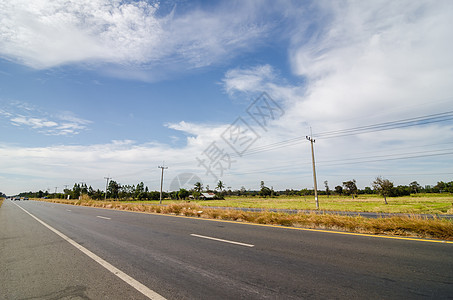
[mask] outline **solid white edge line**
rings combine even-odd
[[[96,217],[98,218],[102,218],[103,219],[110,220],[112,219],[108,217],[98,216]]]
[[[62,233],[41,220],[20,206],[15,203],[13,203],[37,221],[50,230],[59,236],[79,250],[99,264],[112,273],[137,290],[150,299],[167,299],[162,296],[144,285],[122,271],[101,258],[92,252],[71,239]]]
[[[254,245],[250,244],[243,243],[232,241],[222,239],[211,237],[195,234],[189,234],[192,236],[207,239],[228,243],[238,245],[249,247],[254,247]]]

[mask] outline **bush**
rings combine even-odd
[[[410,196],[411,192],[411,191],[410,187],[406,186],[400,186],[402,185],[395,187],[392,188],[392,189],[389,196],[392,197]]]

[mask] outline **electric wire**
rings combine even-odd
[[[357,127],[339,130],[323,132],[317,133],[313,135],[316,139],[328,139],[360,134],[376,132],[401,128],[424,125],[452,120],[453,120],[453,111],[450,111],[442,113],[434,114],[411,118],[388,122],[380,123]],[[306,142],[306,137],[298,137],[258,147],[247,150],[243,155],[233,154],[231,156],[235,157],[255,154],[293,145],[303,142]]]
[[[317,139],[328,139],[354,135],[364,134],[415,126],[420,126],[453,120],[453,111],[448,111],[443,113],[431,114],[417,117],[398,120],[343,129],[316,133],[314,136]],[[389,161],[393,160],[406,159],[447,155],[453,154],[453,152],[439,153],[432,153],[451,149],[436,150],[415,152],[403,154],[380,155],[357,158],[347,158],[339,160],[319,161],[316,163],[322,166],[330,166],[371,162]],[[305,136],[297,137],[253,148],[246,150],[243,154],[234,153],[228,154],[233,158],[246,156],[274,150],[285,147],[289,147],[307,141]],[[287,166],[262,169],[243,173],[233,173],[236,175],[258,173],[268,171],[287,170],[291,170],[295,168],[300,168],[300,166],[295,167],[293,164]],[[152,169],[148,168],[133,173],[114,176],[117,178],[123,178],[133,176]],[[191,165],[196,160],[173,162],[172,166]],[[393,157],[399,155],[413,155],[404,157]],[[420,154],[415,156],[412,154]],[[312,164],[307,162],[306,164]]]

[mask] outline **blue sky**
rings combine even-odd
[[[453,77],[452,30],[453,4],[449,1],[201,1],[95,1],[21,1],[3,1],[0,5],[0,191],[10,194],[31,190],[62,190],[63,186],[83,182],[102,189],[107,175],[123,184],[135,184],[142,181],[153,190],[159,189],[160,171],[157,167],[163,163],[167,166],[164,188],[168,190],[173,179],[184,173],[196,174],[205,184],[214,187],[220,178],[227,187],[257,189],[261,180],[276,189],[313,188],[310,148],[304,137],[312,131],[314,135],[319,189],[327,179],[331,188],[347,180],[356,179],[360,187],[369,186],[376,176],[383,176],[398,184],[406,185],[415,180],[423,185],[452,180],[453,122],[446,117],[446,121],[322,139],[322,133],[453,111]],[[249,113],[267,105],[275,110],[268,110],[264,126]],[[245,135],[233,137],[234,128]]]

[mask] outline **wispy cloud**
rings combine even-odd
[[[275,99],[284,102],[285,115],[274,124],[273,135],[266,136],[267,140],[276,142],[310,134],[311,126],[316,139],[317,133],[398,120],[451,110],[453,78],[453,56],[451,52],[453,29],[449,24],[453,15],[453,3],[446,1],[431,3],[408,1],[386,1],[372,2],[351,1],[338,3],[319,2],[314,6],[318,17],[311,20],[313,24],[306,26],[307,19],[299,18],[297,9],[287,11],[292,23],[291,28],[299,28],[302,32],[289,31],[289,60],[294,74],[302,84],[287,84],[277,75],[279,71],[268,65],[234,68],[227,72],[222,82],[225,91],[232,96],[266,91]],[[352,158],[365,153],[391,153],[398,147],[415,148],[425,145],[423,141],[435,140],[439,143],[448,143],[453,127],[451,121],[423,126],[327,140],[317,140],[317,156],[320,161],[327,160],[340,161],[345,158]],[[368,185],[377,171],[389,174],[410,168],[418,169],[421,174],[426,167],[422,162],[396,161],[392,166],[370,166],[368,180],[359,179],[360,184]],[[320,166],[320,175],[330,180],[338,180],[339,169]],[[434,157],[428,159],[433,169],[442,170],[440,161]],[[271,158],[283,156],[296,158],[285,151],[273,151]],[[445,155],[444,160],[451,162],[451,158]],[[352,175],[357,177],[359,172],[355,170]],[[437,149],[432,145],[424,149]]]
[[[276,188],[311,187],[311,156],[307,145],[301,145],[311,125],[316,139],[316,157],[319,164],[319,180],[329,180],[330,184],[340,184],[352,173],[362,187],[369,184],[377,175],[404,175],[398,184],[409,184],[406,180],[411,174],[429,172],[436,173],[451,172],[451,156],[435,157],[360,165],[331,166],[360,157],[392,157],[397,150],[404,154],[415,150],[428,153],[437,149],[434,144],[451,143],[452,123],[448,122],[334,139],[317,139],[316,133],[396,120],[451,110],[453,78],[453,28],[450,23],[453,16],[453,1],[422,2],[424,1],[317,1],[309,6],[315,17],[309,20],[300,17],[304,6],[284,1],[278,3],[285,16],[285,37],[288,44],[288,62],[292,71],[292,84],[285,82],[276,66],[269,64],[233,66],[225,75],[222,81],[224,91],[233,97],[266,91],[284,107],[285,114],[271,125],[254,146],[272,150],[244,156],[226,175],[225,181],[234,187],[258,188],[260,180],[271,180]],[[273,24],[259,21],[260,6],[255,10],[245,7],[257,2],[242,1],[233,8],[220,7],[213,11],[192,10],[179,14],[175,11],[167,15],[160,15],[158,6],[144,2],[92,1],[64,4],[57,2],[15,2],[15,8],[10,2],[0,9],[0,35],[3,42],[0,51],[3,56],[36,68],[44,68],[73,63],[112,63],[132,72],[154,70],[174,72],[180,67],[186,70],[210,65],[253,46]],[[195,159],[214,141],[219,141],[228,124],[212,124],[180,121],[165,126],[186,134],[186,145],[175,147],[159,144],[137,144],[132,141],[114,141],[108,144],[33,148],[1,147],[0,154],[2,170],[11,174],[30,174],[39,178],[44,172],[52,183],[58,177],[66,180],[83,179],[102,188],[104,176],[109,173],[119,182],[133,183],[153,177],[157,188],[159,176],[143,165],[149,165],[157,173],[156,165],[165,160],[169,164],[168,179],[184,171],[197,172],[207,182],[211,180]],[[68,114],[62,119],[34,111],[33,107],[23,105],[21,109],[2,109],[0,115],[11,123],[47,134],[74,134],[88,129],[90,122]],[[275,149],[266,145],[278,145],[295,137],[303,139]],[[435,174],[420,183],[431,184],[440,177]],[[40,179],[33,188],[40,189],[46,182]],[[134,170],[130,176],[123,170]],[[276,170],[287,175],[272,173]]]
[[[450,25],[453,12],[453,3],[449,1],[428,2],[420,1],[385,1],[369,2],[354,1],[336,5],[322,6],[329,21],[322,25],[318,24],[318,30],[312,39],[303,42],[294,37],[290,53],[291,64],[296,75],[307,78],[308,84],[305,100],[299,103],[296,112],[308,116],[307,112],[313,116],[321,114],[328,119],[349,118],[360,115],[371,115],[389,108],[400,106],[412,106],[447,98],[452,96],[451,89],[453,74],[453,56],[451,50],[453,43],[450,37],[453,33]]]
[[[47,119],[32,118],[28,118],[24,116],[16,116],[18,117],[11,118],[10,121],[11,121],[13,125],[20,126],[22,125],[31,127],[35,129],[48,128],[56,127],[58,125],[56,122],[45,120]]]
[[[95,1],[36,1],[31,5],[29,1],[2,2],[0,13],[0,55],[4,57],[37,69],[41,69],[74,63],[97,64],[109,64],[104,69],[119,73],[118,68],[130,75],[135,72],[137,76],[149,76],[150,72],[180,72],[188,69],[205,67],[234,56],[238,50],[247,50],[269,29],[269,25],[259,23],[259,11],[247,9],[250,4],[239,2],[234,5],[219,5],[213,12],[197,9],[179,13],[177,6],[170,13],[163,15],[159,12],[159,3],[141,1],[137,2],[107,0]]]
[[[287,108],[288,125],[297,124],[297,120],[303,120],[320,129],[337,128],[340,120],[346,128],[360,123],[384,121],[388,119],[439,112],[447,99],[452,99],[453,57],[451,50],[453,41],[450,37],[453,33],[450,23],[453,16],[453,3],[448,1],[439,1],[434,4],[421,1],[385,1],[371,2],[351,1],[342,3],[320,2],[311,7],[318,17],[311,19],[311,26],[307,26],[307,20],[299,17],[300,9],[287,9],[287,15],[291,28],[299,28],[302,32],[289,31],[289,59],[294,75],[300,78],[301,84],[286,84],[277,74],[278,70],[269,65],[251,66],[247,68],[235,68],[228,71],[222,81],[224,89],[229,95],[266,91],[275,98],[284,101]]]
[[[263,88],[265,88],[266,84],[275,80],[275,72],[272,66],[267,64],[248,68],[238,68],[229,70],[222,81],[225,90],[231,97],[238,93],[262,92]]]
[[[12,125],[19,127],[29,128],[35,130],[39,133],[47,135],[55,135],[66,136],[79,134],[81,132],[88,129],[88,125],[93,122],[76,117],[72,112],[61,112],[58,117],[54,117],[25,102],[16,101],[9,104],[6,109],[1,109],[0,114]]]

